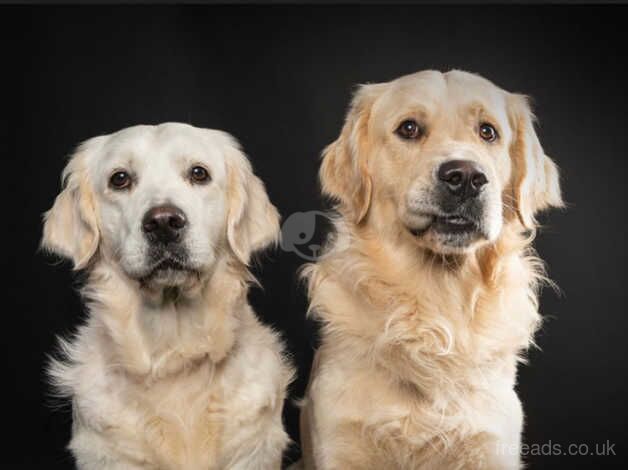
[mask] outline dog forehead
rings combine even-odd
[[[455,70],[447,73],[447,92],[449,100],[454,103],[454,105],[467,107],[480,104],[488,111],[495,113],[505,113],[507,92],[500,88],[490,81],[476,74]]]
[[[401,77],[389,83],[387,89],[383,94],[381,102],[384,107],[391,105],[393,106],[402,105],[409,106],[418,105],[427,106],[434,105],[445,97],[447,92],[444,76],[440,71],[423,71]]]
[[[444,73],[438,71],[428,70],[401,77],[391,82],[382,96],[378,108],[409,108],[418,107],[434,112],[457,112],[462,108],[475,107],[479,105],[494,113],[505,115],[506,92],[488,80],[478,75],[458,70],[454,70]]]
[[[127,128],[104,137],[100,144],[93,163],[97,168],[109,165],[127,165],[139,167],[164,164],[170,162],[196,162],[208,164],[214,173],[225,174],[225,155],[226,147],[230,142],[226,137],[222,137],[218,131],[198,128],[186,124],[174,123],[166,123],[154,126],[141,125]]]

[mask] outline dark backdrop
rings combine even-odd
[[[519,390],[527,415],[525,439],[528,444],[589,444],[615,443],[615,457],[530,456],[531,468],[615,468],[625,462],[628,448],[623,441],[626,418],[626,261],[626,51],[622,43],[628,16],[626,8],[501,7],[486,5],[457,7],[398,6],[290,7],[90,7],[0,8],[2,104],[1,136],[3,264],[2,324],[2,421],[4,449],[0,460],[11,468],[71,468],[71,459],[63,449],[70,436],[70,413],[49,408],[42,372],[46,354],[53,351],[55,335],[71,331],[84,315],[68,265],[55,263],[36,252],[41,232],[40,214],[50,206],[59,188],[59,175],[67,155],[80,140],[139,123],[178,121],[230,131],[240,139],[283,216],[323,207],[316,180],[319,152],[338,134],[354,84],[383,81],[425,68],[461,68],[482,74],[508,90],[528,93],[535,99],[541,142],[562,168],[564,192],[570,209],[548,215],[536,244],[564,295],[545,290],[541,306],[548,320],[538,339],[542,351],[531,352],[531,364],[521,368]],[[306,301],[294,275],[302,260],[294,254],[277,250],[257,272],[266,292],[252,292],[252,302],[262,319],[283,332],[300,373],[291,395],[298,398],[305,389],[316,329],[304,320]],[[298,440],[296,408],[288,404],[284,418],[293,439]]]

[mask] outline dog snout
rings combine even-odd
[[[187,224],[187,219],[183,211],[177,207],[172,205],[164,205],[155,207],[147,211],[142,220],[142,228],[149,241],[154,242],[165,243],[163,244],[178,242]]]
[[[472,161],[468,160],[449,160],[440,165],[437,175],[440,181],[452,195],[465,199],[476,197],[484,185],[488,184],[488,179],[479,165]]]

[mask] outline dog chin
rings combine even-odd
[[[465,254],[471,252],[486,240],[476,232],[468,233],[447,233],[431,232],[425,236],[423,243],[430,251],[445,255],[456,255]]]
[[[488,237],[478,223],[455,217],[449,217],[445,218],[435,217],[430,220],[430,223],[419,228],[412,228],[408,227],[409,232],[420,246],[429,250],[435,253],[446,255],[458,255],[468,253],[472,251],[482,244],[488,241]]]
[[[175,287],[179,287],[189,282],[190,277],[195,274],[191,271],[178,269],[166,268],[164,269],[160,269],[154,272],[149,276],[142,278],[143,283],[152,285],[152,286]]]

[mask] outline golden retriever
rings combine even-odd
[[[75,152],[63,173],[64,188],[45,217],[42,247],[72,260],[76,269],[88,272],[83,294],[88,303],[88,319],[71,340],[62,342],[63,359],[53,360],[49,372],[59,393],[73,400],[73,434],[69,446],[80,469],[280,469],[282,452],[289,440],[282,426],[283,401],[293,373],[277,334],[259,322],[247,301],[247,290],[252,278],[247,269],[251,255],[278,240],[279,216],[234,138],[223,132],[174,123],[153,126],[138,126],[88,140]]]
[[[544,274],[530,247],[537,211],[562,204],[557,167],[544,153],[535,134],[531,112],[524,96],[507,92],[477,75],[455,70],[447,73],[424,71],[386,83],[363,85],[356,93],[339,138],[324,150],[320,174],[323,192],[338,202],[334,237],[318,262],[305,268],[313,314],[322,323],[322,343],[317,352],[300,419],[305,468],[311,469],[514,469],[520,467],[519,447],[523,416],[520,402],[515,392],[516,368],[539,325],[537,291]]]

